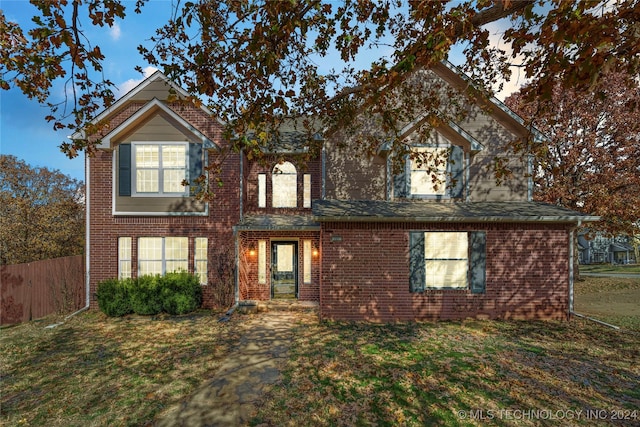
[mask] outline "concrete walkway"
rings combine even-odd
[[[638,273],[598,273],[584,272],[580,272],[581,277],[582,276],[604,277],[623,278],[640,278],[640,274]]]
[[[153,425],[157,427],[243,426],[252,418],[255,403],[265,391],[279,380],[281,370],[286,362],[290,343],[292,339],[292,328],[302,314],[291,312],[269,312],[253,315],[247,326],[246,331],[237,345],[225,359],[215,377],[208,380],[190,396],[189,400],[172,409]]]

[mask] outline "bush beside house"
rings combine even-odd
[[[154,315],[163,312],[173,315],[185,314],[196,310],[202,304],[202,289],[197,276],[184,272],[169,273],[164,276],[156,275],[141,276],[135,279],[109,279],[99,283],[96,295],[99,307],[107,316],[117,317],[132,313],[143,315]]]

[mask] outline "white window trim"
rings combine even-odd
[[[165,168],[162,167],[162,146],[183,146],[185,149],[185,180],[189,180],[189,173],[190,169],[189,158],[189,143],[178,141],[131,141],[131,152],[131,197],[178,197],[189,196],[189,187],[185,186],[183,192],[163,192],[163,172]],[[159,147],[158,188],[158,192],[137,192],[137,172],[138,168],[136,162],[136,150],[138,146],[144,146],[147,145],[154,145]]]
[[[118,279],[124,279],[131,278],[133,269],[132,258],[132,238],[127,236],[122,236],[118,238]],[[128,258],[122,258],[122,249],[125,249],[123,245],[127,245]],[[125,272],[123,268],[123,262],[129,262],[129,268],[125,276]]]
[[[294,164],[290,162],[284,162],[284,163],[275,165],[272,169],[271,173],[272,185],[271,192],[272,190],[272,208],[296,208],[298,205],[298,171]],[[276,193],[279,194],[282,190],[281,184],[276,182],[278,176],[285,177],[293,177],[294,184],[292,188],[290,189],[293,197],[293,205],[288,205],[277,203],[281,200],[275,197]],[[275,171],[280,168],[284,168],[284,166],[290,166],[293,168],[293,172],[277,173]]]
[[[188,247],[188,237],[182,236],[142,236],[137,238],[137,249],[138,247],[137,256],[137,272],[139,277],[141,275],[140,264],[141,259],[140,257],[141,253],[140,248],[140,240],[146,238],[162,239],[162,249],[161,260],[144,259],[143,261],[161,261],[162,268],[161,276],[167,274],[167,267],[166,244],[166,238],[183,238],[187,239],[187,256],[186,260],[187,270],[188,271],[189,254]],[[176,261],[174,258],[168,261]]]
[[[208,249],[209,251],[208,238],[206,237],[195,237],[194,240],[194,263],[193,268],[194,274],[200,278],[200,285],[208,285]],[[205,245],[204,250],[204,258],[198,258],[198,241],[204,241]],[[198,268],[198,263],[204,264],[204,270],[202,273]]]

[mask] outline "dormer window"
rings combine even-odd
[[[444,196],[446,193],[446,180],[448,148],[436,147],[414,147],[409,161],[410,165],[410,194],[413,196]]]
[[[275,165],[272,172],[272,207],[277,208],[286,208],[290,207],[295,208],[297,205],[297,172],[295,167],[290,161]]]
[[[463,198],[464,188],[464,151],[462,147],[453,145],[439,146],[418,146],[412,147],[411,152],[406,158],[405,169],[393,178],[393,184],[394,198],[419,198],[430,199]]]

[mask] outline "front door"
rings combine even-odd
[[[297,295],[297,242],[272,242],[272,273],[271,288],[272,298],[282,298],[295,299]]]

